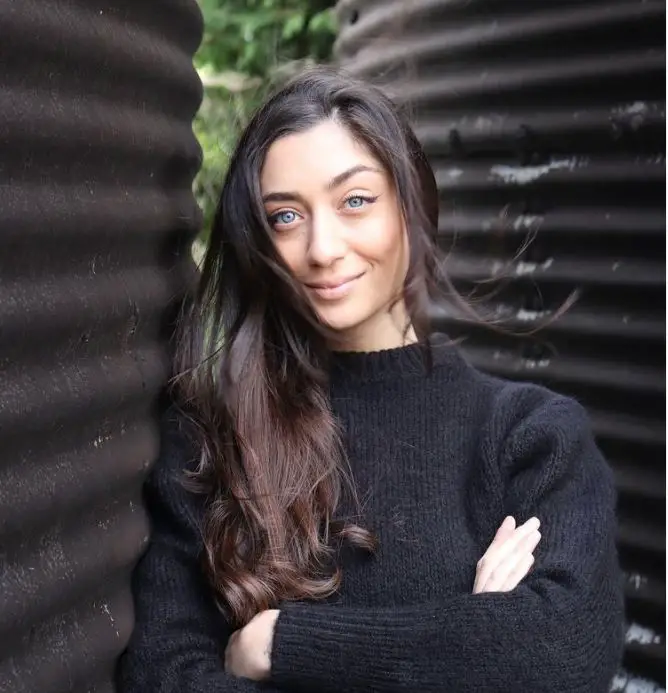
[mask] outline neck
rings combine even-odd
[[[331,345],[332,351],[362,352],[371,352],[392,349],[417,343],[417,336],[402,302],[396,305],[392,310],[384,312],[361,324],[336,336],[336,340]]]

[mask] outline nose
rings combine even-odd
[[[339,220],[328,215],[313,215],[309,236],[308,259],[311,265],[326,267],[345,256],[347,249],[344,230]]]

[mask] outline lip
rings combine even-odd
[[[321,282],[305,283],[305,286],[319,297],[326,300],[333,300],[341,298],[348,294],[355,282],[364,275],[364,271],[362,273],[339,280],[335,280],[327,282]]]

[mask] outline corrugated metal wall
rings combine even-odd
[[[465,350],[482,369],[508,377],[534,380],[578,397],[591,411],[600,445],[616,471],[619,489],[620,550],[626,576],[628,622],[626,659],[612,689],[637,693],[664,691],[665,679],[665,3],[655,0],[578,1],[518,0],[342,0],[336,5],[342,27],[336,49],[340,62],[354,73],[375,79],[414,111],[417,132],[434,166],[442,197],[440,240],[451,253],[446,266],[460,288],[488,295],[487,308],[509,328],[523,331],[550,317],[575,288],[581,293],[578,302],[565,316],[534,337],[511,338],[468,325],[452,313],[438,315],[439,324],[452,335],[468,334]],[[485,279],[504,278],[493,296]],[[512,260],[527,238],[532,241],[520,259]]]
[[[11,693],[111,692],[115,660],[127,642],[133,622],[130,569],[147,541],[148,528],[139,493],[144,474],[158,451],[156,404],[168,374],[168,320],[191,267],[187,245],[200,221],[190,188],[200,154],[190,126],[201,98],[201,86],[191,62],[201,37],[201,18],[195,0],[4,0],[0,6],[0,300],[0,691]]]

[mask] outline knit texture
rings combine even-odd
[[[432,349],[433,364],[424,363],[424,350],[416,345],[381,352],[337,354],[331,375],[331,403],[345,433],[345,442],[362,509],[344,497],[337,516],[351,518],[376,533],[380,548],[374,556],[344,548],[339,557],[344,569],[340,592],[324,602],[283,603],[274,635],[271,683],[261,685],[226,675],[220,659],[230,632],[216,608],[199,569],[201,501],[185,491],[176,480],[185,468],[193,468],[196,454],[175,421],[166,423],[162,454],[147,483],[147,504],[154,525],[151,545],[135,571],[136,627],[120,669],[121,692],[196,693],[302,691],[309,693],[406,692],[499,692],[602,693],[608,690],[623,650],[623,597],[616,548],[615,490],[612,473],[594,443],[587,416],[580,404],[535,385],[510,383],[478,373],[449,343],[438,342]],[[512,593],[471,594],[477,564],[505,516],[512,514],[519,524],[535,514],[541,521],[542,537],[531,574]]]

